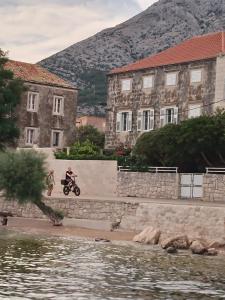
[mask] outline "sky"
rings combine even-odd
[[[0,48],[5,51],[8,51],[8,55],[10,59],[18,60],[33,63],[37,62],[53,54],[106,28],[114,26],[122,22],[139,13],[158,0],[0,0]]]

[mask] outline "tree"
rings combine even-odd
[[[200,116],[202,117],[187,120],[178,125],[171,124],[155,131],[143,134],[137,141],[133,153],[137,155],[145,157],[149,164],[153,166],[176,166],[180,168],[180,171],[187,172],[203,172],[207,166],[210,167],[221,167],[225,166],[225,113],[219,113],[212,116]]]
[[[77,128],[76,137],[76,141],[82,144],[84,142],[88,140],[95,145],[101,148],[105,147],[104,146],[105,137],[104,133],[102,133],[96,128],[90,125],[87,125]]]
[[[45,180],[47,172],[45,168],[45,158],[44,156],[33,151],[27,150],[29,151],[9,152],[0,152],[0,190],[3,196],[7,200],[16,200],[20,204],[24,204],[29,202],[35,204],[44,214],[50,218],[54,225],[59,225],[63,217],[62,213],[55,211],[50,207],[46,205],[42,200],[42,192],[46,189]]]
[[[7,61],[6,53],[0,50],[0,150],[5,148],[6,146],[10,146],[15,144],[16,139],[19,135],[19,130],[16,125],[15,109],[18,104],[20,100],[21,95],[24,89],[23,83],[19,79],[15,79],[13,73],[5,68],[5,65]]]

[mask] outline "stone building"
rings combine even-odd
[[[56,148],[62,148],[71,144],[74,140],[76,113],[77,99],[78,92],[76,88],[69,83],[63,80],[54,74],[51,73],[39,65],[9,60],[7,63],[6,68],[12,70],[15,77],[23,80],[26,89],[23,94],[17,110],[18,127],[20,128],[20,137],[18,141],[18,147],[32,147],[35,145],[41,148],[47,147]]]
[[[215,112],[217,108],[225,108],[224,94],[225,80],[225,32],[219,32],[195,37],[176,46],[126,66],[112,70],[108,76],[107,124],[106,127],[106,148],[113,148],[122,143],[130,146],[134,145],[139,135],[144,132],[150,131],[163,126],[169,123],[177,123],[185,119]]]

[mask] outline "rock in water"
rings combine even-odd
[[[140,234],[136,235],[133,239],[134,242],[144,243],[145,244],[154,245],[158,244],[161,233],[161,231],[152,227],[148,227],[144,229]]]
[[[184,236],[177,236],[169,238],[166,239],[161,242],[161,245],[163,249],[166,249],[170,247],[175,247],[177,249],[188,249],[190,245],[188,238],[185,234]]]
[[[196,240],[197,241],[193,241],[190,247],[191,250],[193,254],[203,255],[203,254],[207,253],[207,249],[200,241]]]
[[[209,248],[205,254],[209,256],[216,256],[218,253],[216,249],[214,248]]]
[[[176,248],[172,246],[170,247],[169,247],[166,249],[167,253],[172,254],[174,254],[178,252]]]

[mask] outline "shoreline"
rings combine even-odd
[[[106,239],[112,241],[125,241],[130,242],[136,234],[136,232],[123,231],[117,230],[112,232],[107,230],[91,229],[78,227],[62,226],[54,226],[46,219],[39,219],[16,217],[8,217],[8,226],[0,226],[8,230],[12,230],[18,232],[37,235],[43,235],[59,237],[76,237],[92,239],[99,238]]]

